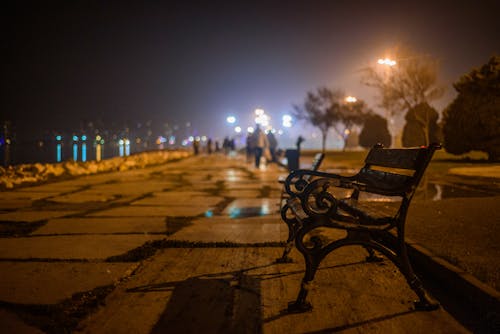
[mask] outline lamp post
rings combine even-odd
[[[391,71],[393,67],[397,65],[397,61],[386,57],[387,58],[380,58],[376,61],[379,65],[384,66],[384,76],[383,80],[386,85],[390,75],[392,75]],[[396,146],[395,140],[395,136],[394,121],[392,113],[389,107],[385,106],[386,119],[388,123],[388,129],[391,135],[391,146],[394,147]]]

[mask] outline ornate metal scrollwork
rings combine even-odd
[[[302,202],[301,200],[302,207],[305,213],[310,216],[324,215],[332,217],[336,213],[338,206],[338,200],[327,190],[331,185],[331,181],[323,178],[319,178],[321,179],[317,179],[307,186],[303,193]]]

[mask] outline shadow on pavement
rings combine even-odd
[[[203,333],[262,333],[260,290],[260,280],[243,274],[238,283],[229,279],[195,278],[190,278],[175,285],[172,295],[166,308],[150,333],[199,333],[201,329]]]

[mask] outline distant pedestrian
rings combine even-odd
[[[247,163],[251,163],[253,160],[255,152],[256,142],[255,138],[252,133],[249,132],[247,135],[246,140],[246,155]]]
[[[271,162],[277,162],[276,151],[278,145],[277,140],[272,131],[270,131],[267,133],[267,137],[269,145],[269,149],[271,158]]]
[[[223,141],[222,148],[224,152],[225,155],[226,153],[226,156],[229,152],[230,146],[230,142],[229,137],[226,136]]]
[[[212,140],[210,137],[207,142],[207,152],[209,155],[212,154],[213,150],[212,144]]]
[[[267,138],[267,137],[263,131],[261,130],[259,125],[257,125],[256,129],[254,132],[255,141],[256,145],[255,150],[255,167],[258,168],[260,167],[260,162],[263,155],[265,149],[268,149],[269,145]]]
[[[199,154],[199,140],[194,139],[193,142],[193,146],[194,154],[197,155]]]

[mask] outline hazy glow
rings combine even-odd
[[[265,113],[263,109],[255,109],[255,115],[257,116],[261,116]]]
[[[347,96],[345,99],[345,101],[349,103],[353,103],[357,101],[357,98],[353,96]]]
[[[236,118],[233,116],[228,116],[226,119],[227,123],[232,124],[234,124],[236,122]]]
[[[292,117],[289,115],[283,115],[282,118],[282,126],[284,127],[288,127],[288,128],[292,127]]]
[[[381,65],[394,66],[398,63],[394,60],[388,58],[380,59],[382,58],[378,59],[377,63]]]
[[[240,126],[236,126],[234,130],[235,130],[236,133],[241,133],[242,130]]]
[[[253,133],[254,132],[254,128],[252,127],[248,127],[247,130],[248,133]]]

